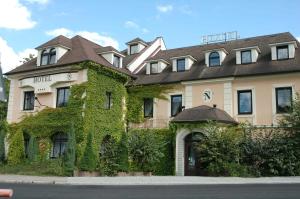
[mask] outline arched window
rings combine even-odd
[[[49,53],[49,64],[54,64],[56,60],[56,52],[55,48],[52,48]]]
[[[48,58],[49,54],[48,50],[43,50],[41,54],[41,65],[47,65],[48,63]]]
[[[57,158],[63,156],[65,152],[66,146],[68,141],[68,137],[67,134],[62,133],[58,133],[54,135],[52,139],[53,143],[53,145],[51,153],[51,158]]]
[[[209,66],[220,66],[220,56],[218,52],[211,52],[209,55]]]

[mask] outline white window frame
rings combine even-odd
[[[21,112],[30,112],[28,113],[33,112],[35,112],[36,108],[35,103],[34,101],[34,106],[33,110],[25,110],[23,109],[24,105],[24,99],[25,95],[24,93],[26,92],[33,91],[35,95],[34,88],[22,88],[21,93],[20,108]]]

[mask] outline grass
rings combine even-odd
[[[48,161],[38,162],[24,162],[23,164],[13,165],[4,164],[0,164],[0,174],[9,174],[24,175],[45,176],[64,176],[64,173],[61,160],[46,160]]]

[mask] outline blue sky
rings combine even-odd
[[[140,37],[146,41],[151,40],[158,36],[163,36],[166,43],[167,48],[173,48],[200,44],[202,35],[238,30],[241,38],[290,31],[295,37],[300,37],[300,28],[299,24],[300,14],[299,10],[300,6],[300,0],[212,0],[193,0],[159,1],[140,0],[112,1],[86,0],[82,1],[68,0],[0,0],[0,49],[2,56],[3,71],[7,71],[17,65],[19,58],[33,51],[32,49],[59,34],[64,34],[70,37],[76,34],[80,34],[102,45],[113,45],[123,50],[126,42],[136,37]]]

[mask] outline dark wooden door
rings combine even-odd
[[[197,152],[197,142],[198,144],[201,140],[199,138],[200,136],[195,134],[199,134],[197,133],[190,133],[185,139],[185,154],[184,152],[185,160],[185,176],[198,176],[203,175],[203,173],[201,167],[201,163],[199,159],[199,155]]]

